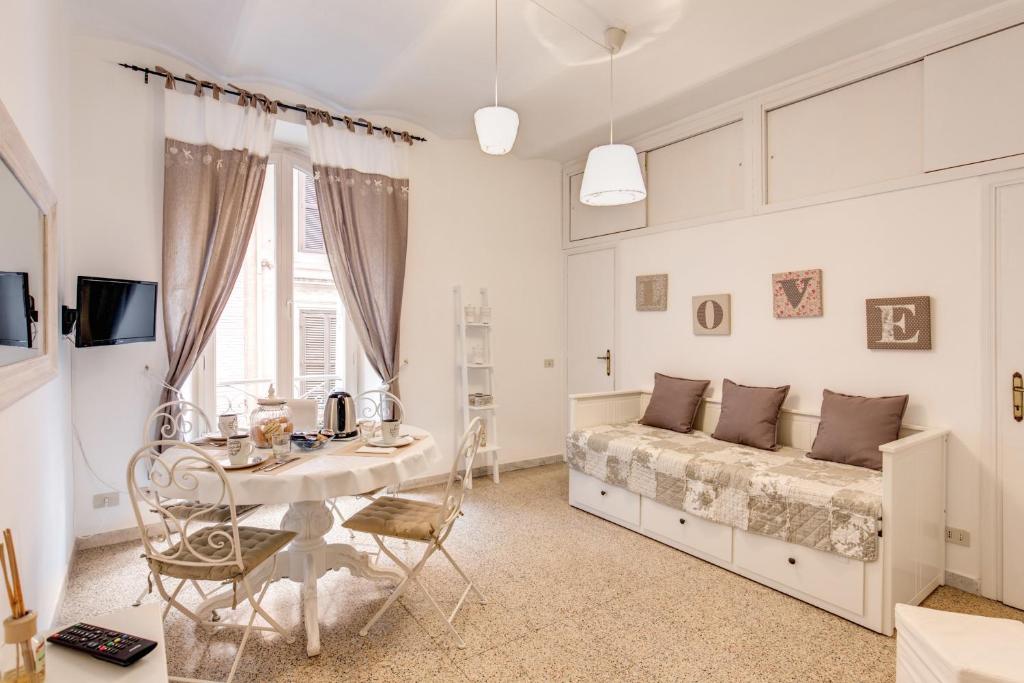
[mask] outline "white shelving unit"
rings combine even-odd
[[[498,405],[474,406],[469,405],[469,395],[477,391],[495,396],[493,328],[490,323],[466,321],[465,309],[466,303],[479,307],[489,307],[487,289],[481,287],[479,303],[464,301],[462,286],[454,286],[454,297],[456,328],[456,364],[459,371],[458,400],[461,407],[463,430],[467,429],[474,416],[483,419],[487,442],[478,450],[477,463],[486,462],[490,463],[492,480],[496,483],[500,481],[498,461],[499,450],[497,417]],[[481,351],[483,363],[470,363],[470,351],[478,347]]]

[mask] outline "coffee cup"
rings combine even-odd
[[[394,444],[399,440],[401,428],[401,424],[400,420],[394,419],[384,419],[381,424],[381,441],[385,444]]]
[[[238,430],[238,414],[223,414],[218,416],[217,424],[220,435],[224,437],[236,434]]]
[[[239,433],[231,436],[227,438],[227,447],[229,463],[233,466],[241,466],[247,464],[254,449],[253,444],[249,435],[245,433]]]

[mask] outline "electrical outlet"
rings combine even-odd
[[[109,492],[111,493],[95,494],[93,498],[93,508],[96,509],[115,507],[119,506],[119,493],[115,492]]]
[[[969,547],[970,545],[970,532],[966,530],[946,526],[945,533],[946,542]]]
[[[548,358],[544,360],[544,368],[553,368],[555,363],[554,359]]]

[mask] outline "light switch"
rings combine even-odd
[[[544,367],[547,368],[553,368],[555,363],[554,359],[548,358],[544,360]]]

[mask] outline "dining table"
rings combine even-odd
[[[280,552],[276,563],[266,562],[251,575],[254,584],[285,578],[300,584],[307,653],[313,657],[321,652],[317,582],[329,571],[346,568],[355,576],[400,581],[404,576],[394,568],[378,566],[374,556],[346,542],[327,542],[326,537],[336,523],[331,503],[335,498],[365,495],[385,488],[394,489],[434,468],[441,458],[434,438],[426,430],[403,424],[402,434],[411,437],[412,442],[389,453],[360,454],[355,451],[367,445],[360,441],[330,441],[320,449],[307,452],[294,447],[288,457],[298,457],[294,461],[274,469],[255,467],[225,471],[236,506],[256,504],[287,504],[287,509],[280,522],[281,529],[297,533],[292,542]],[[188,491],[177,492],[183,497],[205,503],[220,504],[222,493],[220,478],[209,468],[194,470],[195,481]],[[229,590],[208,595],[195,611],[204,618],[216,618],[215,610],[232,606],[233,593]],[[161,457],[168,464],[192,452],[181,447],[168,449]],[[223,450],[203,447],[217,457],[227,457]],[[174,488],[160,491],[162,495],[175,495]],[[267,449],[268,462],[275,459]]]

